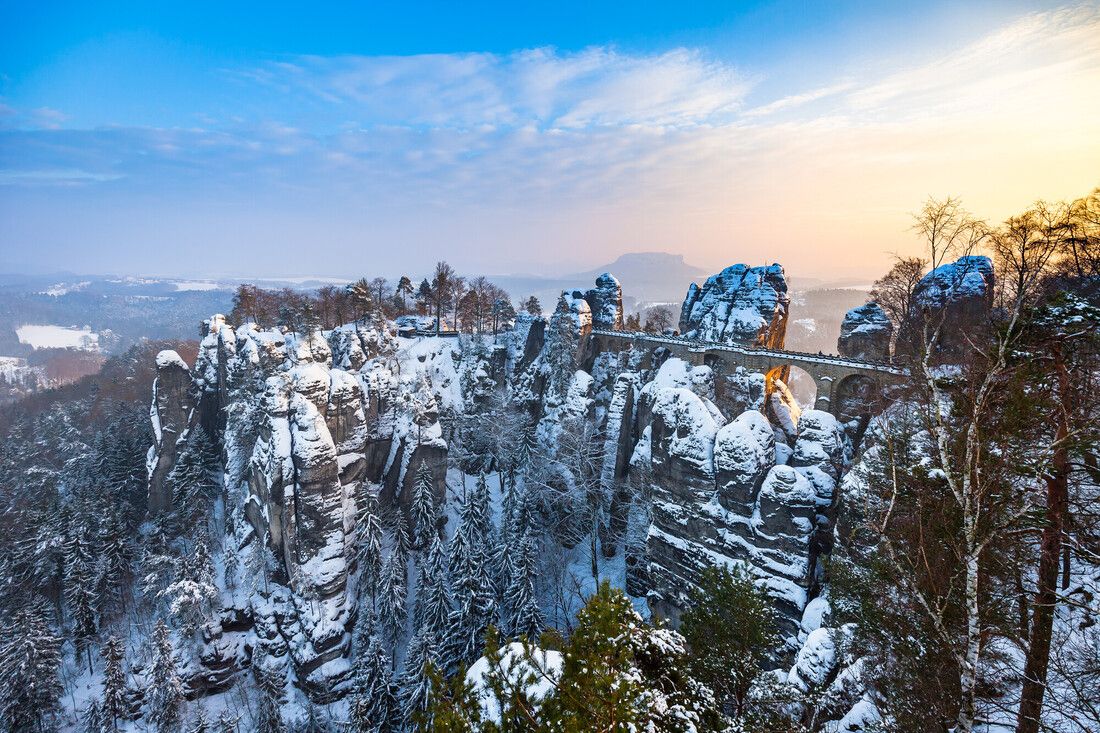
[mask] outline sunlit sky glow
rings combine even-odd
[[[589,269],[630,251],[665,250],[705,267],[778,261],[800,277],[871,277],[884,270],[890,253],[913,251],[908,215],[929,195],[958,195],[977,214],[997,220],[1039,199],[1073,198],[1100,185],[1100,4],[968,3],[643,3],[601,10],[581,1],[533,8],[521,3],[396,4],[385,12],[356,5],[192,2],[165,9],[162,3],[18,3],[1,1],[0,15],[0,270],[243,277],[418,272],[442,257],[467,272],[556,274]]]

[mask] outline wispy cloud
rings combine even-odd
[[[497,261],[524,267],[517,241],[542,242],[553,235],[558,250],[540,249],[545,256],[590,257],[594,246],[621,251],[635,246],[675,247],[704,263],[771,258],[817,269],[830,246],[859,250],[866,267],[876,269],[904,227],[905,211],[930,193],[969,193],[974,208],[1014,206],[1036,195],[1069,196],[1095,184],[1100,163],[1100,19],[1096,7],[1076,7],[1027,15],[944,56],[901,68],[883,58],[875,75],[841,77],[746,109],[745,101],[756,77],[690,48],[645,56],[602,47],[567,54],[546,47],[502,55],[477,53],[396,57],[294,57],[231,73],[251,111],[244,119],[223,119],[211,110],[194,110],[202,127],[66,129],[62,117],[10,111],[0,125],[0,186],[40,190],[51,185],[110,192],[111,197],[157,194],[155,205],[192,204],[200,197],[249,210],[260,205],[315,223],[321,209],[348,220],[347,229],[390,240],[451,241],[462,226],[475,227],[477,247],[471,267]],[[216,247],[222,231],[195,237]],[[74,234],[91,228],[77,221]]]
[[[285,95],[304,93],[335,108],[331,111],[368,124],[422,125],[456,127],[537,125],[546,128],[580,128],[596,126],[641,125],[681,126],[730,120],[750,86],[731,66],[708,59],[700,52],[682,48],[651,56],[626,55],[611,48],[591,48],[577,53],[561,53],[547,47],[500,55],[475,53],[394,57],[302,57],[272,63],[245,74]]]
[[[812,102],[836,96],[842,93],[855,89],[857,85],[854,81],[848,80],[805,92],[796,93],[747,110],[741,115],[745,118],[762,117],[801,107]]]

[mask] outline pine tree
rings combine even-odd
[[[206,716],[205,709],[199,706],[188,730],[188,733],[212,733],[212,728]]]
[[[393,541],[392,545],[394,553],[398,554],[399,558],[402,562],[407,561],[412,546],[412,542],[406,520],[403,512],[400,507],[395,507],[393,513]]]
[[[750,576],[742,569],[709,568],[703,573],[698,590],[692,591],[689,609],[684,613],[680,630],[694,654],[690,657],[689,668],[696,679],[710,688],[721,703],[729,705],[735,718],[743,717],[750,689],[761,672],[761,665],[781,640],[776,630],[771,601],[766,592],[756,586]]]
[[[379,636],[375,633],[357,663],[356,692],[349,709],[352,730],[358,733],[374,733],[382,731],[398,731],[398,727],[391,727],[393,721],[400,720],[392,682],[391,661]]]
[[[105,723],[105,718],[98,701],[92,699],[81,716],[81,722],[86,733],[103,733],[108,729]]]
[[[577,626],[563,650],[564,665],[554,693],[543,704],[539,715],[555,730],[647,730],[657,732],[692,730],[701,732],[727,729],[709,692],[683,671],[685,644],[683,637],[672,631],[648,627],[636,612],[625,594],[604,581],[579,614]]]
[[[101,653],[104,663],[104,675],[102,699],[102,709],[104,718],[111,730],[117,730],[118,722],[126,714],[126,684],[123,666],[125,651],[124,645],[117,636],[113,635],[107,639],[102,648]]]
[[[406,730],[416,730],[416,724],[420,725],[420,729],[431,729],[430,708],[433,692],[431,670],[438,666],[439,658],[437,642],[431,631],[425,628],[421,628],[410,643],[405,663],[405,669],[401,686],[401,701],[404,712]]]
[[[38,605],[18,609],[10,621],[0,631],[0,722],[5,730],[20,731],[43,730],[57,709],[63,689],[60,678],[61,640],[46,622],[46,611]]]
[[[168,485],[171,489],[173,513],[177,531],[185,531],[198,525],[201,520],[209,514],[212,503],[218,492],[217,466],[218,456],[216,446],[200,424],[192,430],[167,478]]]
[[[417,590],[417,609],[416,618],[418,631],[428,634],[439,644],[444,642],[453,608],[452,597],[448,574],[446,554],[442,537],[437,534],[432,541],[427,558],[420,566],[420,579]]]
[[[267,685],[261,684],[258,688],[258,707],[254,722],[254,729],[256,733],[286,733],[287,730],[282,718],[278,697],[275,691]]]
[[[370,312],[373,306],[372,289],[369,282],[366,278],[361,278],[355,282],[347,285],[346,290],[351,300],[355,317],[357,321],[363,321]]]
[[[549,369],[548,383],[551,394],[559,399],[563,398],[568,390],[576,369],[576,350],[574,317],[563,293],[560,297],[554,314],[551,318],[546,338],[546,362]]]
[[[389,638],[392,645],[396,646],[401,637],[407,616],[407,564],[396,546],[388,559],[383,574],[383,581],[380,594],[380,613]]]
[[[146,717],[149,721],[155,725],[158,731],[172,731],[177,729],[181,721],[182,706],[184,698],[184,687],[176,666],[174,649],[168,627],[163,620],[158,620],[152,634],[153,660],[150,670]]]
[[[269,585],[271,577],[279,569],[279,561],[268,544],[266,534],[254,536],[251,545],[251,549],[248,556],[248,574],[252,581],[252,588],[254,592],[258,592],[262,589],[264,594],[269,593]]]
[[[316,706],[312,703],[307,703],[306,708],[306,719],[295,726],[294,733],[329,733],[330,729],[328,723],[319,712]]]
[[[538,453],[537,433],[533,427],[527,427],[523,432],[522,439],[518,446],[515,464],[521,475],[527,476],[534,456]]]
[[[97,631],[96,607],[97,603],[94,568],[87,543],[79,537],[73,542],[66,569],[66,586],[68,597],[68,603],[73,623],[73,635],[78,655],[85,654],[89,674],[93,670],[90,644]]]
[[[400,278],[396,288],[395,295],[401,298],[401,309],[404,313],[407,309],[407,297],[413,295],[414,291],[414,287],[410,279],[407,275],[402,275]]]
[[[97,534],[97,543],[98,555],[95,573],[95,587],[101,610],[112,610],[121,605],[124,610],[131,577],[131,564],[133,560],[133,547],[130,536],[120,512],[113,507],[108,507],[105,512]]]
[[[358,522],[359,523],[357,559],[362,580],[361,587],[365,588],[370,595],[372,607],[376,606],[379,582],[381,578],[382,562],[382,532],[377,499],[372,492],[366,490],[363,505]]]
[[[238,728],[239,718],[233,715],[227,710],[223,710],[218,719],[215,726],[218,733],[238,733]]]
[[[178,558],[176,565],[176,580],[164,590],[163,596],[168,599],[170,612],[173,617],[179,620],[181,632],[186,636],[190,636],[206,621],[219,594],[214,577],[214,567],[204,541],[198,541],[191,556]]]
[[[427,461],[421,461],[414,477],[414,483],[411,512],[416,536],[416,545],[421,548],[427,547],[430,541],[430,537],[436,530],[437,511],[435,497],[435,484],[433,475]]]
[[[544,628],[544,622],[535,593],[535,579],[538,573],[536,545],[529,529],[527,534],[521,539],[519,551],[514,554],[514,565],[512,571],[512,581],[506,593],[511,611],[506,627],[509,634],[515,637],[524,636],[533,641],[538,639]]]
[[[495,592],[491,564],[496,558],[496,548],[492,546],[491,520],[488,515],[488,492],[483,476],[474,491],[468,494],[460,509],[460,524],[451,545],[451,567],[457,605],[451,616],[446,636],[448,641],[444,659],[450,666],[465,662],[471,662],[479,656],[486,631],[496,616]]]

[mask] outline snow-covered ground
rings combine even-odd
[[[92,351],[98,350],[99,333],[93,332],[87,325],[81,328],[52,325],[44,325],[26,324],[15,329],[20,343],[27,344],[36,349],[45,348],[71,348]]]
[[[216,290],[222,287],[219,283],[208,281],[177,281],[173,283],[176,291],[209,291]]]
[[[54,284],[39,294],[54,296],[59,296],[82,290],[88,287],[92,283],[89,281],[83,281],[74,283],[67,283],[63,282]]]

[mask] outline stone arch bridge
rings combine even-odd
[[[655,335],[646,333],[593,329],[588,336],[587,353],[593,356],[605,351],[620,351],[630,348],[649,350],[663,347],[672,355],[694,364],[730,369],[740,367],[766,376],[767,391],[772,393],[775,379],[787,380],[791,366],[800,367],[812,377],[817,389],[816,408],[834,413],[843,418],[853,416],[840,414],[848,398],[858,398],[865,403],[876,399],[888,385],[899,383],[909,378],[909,371],[902,367],[884,362],[866,361],[847,357],[699,341],[678,336]]]

